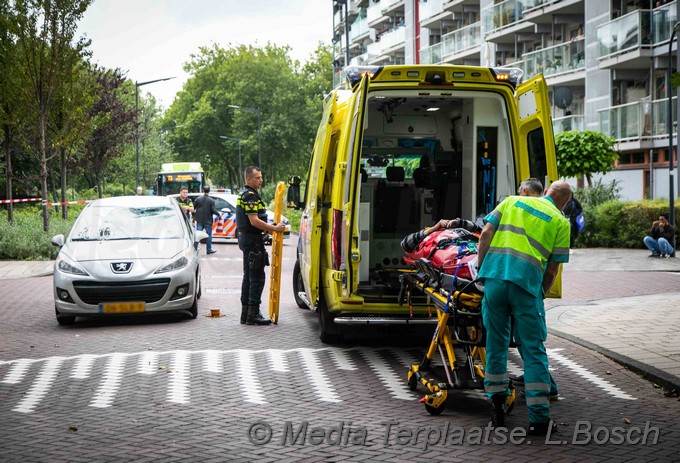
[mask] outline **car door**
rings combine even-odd
[[[539,75],[518,86],[515,95],[519,118],[518,127],[519,137],[520,169],[519,178],[535,177],[542,180],[546,187],[558,179],[555,148],[547,86],[543,77]],[[546,297],[561,298],[561,266],[556,281]]]

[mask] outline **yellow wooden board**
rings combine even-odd
[[[282,252],[284,232],[272,232],[272,257],[270,278],[269,314],[273,323],[277,325],[279,314],[280,288]],[[281,218],[286,187],[284,182],[278,182],[276,190],[274,204],[274,220],[277,224],[281,222]]]

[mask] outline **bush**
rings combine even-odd
[[[6,211],[0,211],[0,260],[48,260],[56,258],[59,249],[51,244],[51,237],[58,234],[67,235],[78,215],[69,211],[69,220],[62,220],[59,211],[52,207],[50,212],[49,233],[44,233],[43,228],[43,221],[40,207],[35,206],[15,211],[13,224],[8,223]],[[78,205],[78,213],[83,206]]]
[[[584,207],[584,216],[586,220],[586,226],[577,241],[579,247],[598,247],[644,249],[643,238],[651,229],[651,224],[662,213],[668,213],[668,202],[659,199],[651,201],[647,200],[631,202],[608,201],[591,208]],[[676,218],[678,213],[676,208]]]

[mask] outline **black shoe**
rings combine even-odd
[[[661,256],[660,254],[656,253],[653,253],[647,257],[656,258],[660,258]]]
[[[554,422],[550,421],[549,422],[533,423],[530,422],[529,428],[527,432],[528,435],[539,436],[545,436],[549,433],[553,434],[557,432],[557,426]]]
[[[245,324],[247,319],[249,307],[247,305],[243,305],[242,308],[241,313],[240,324]]]
[[[511,380],[514,385],[518,385],[523,386],[524,384],[524,376],[523,374],[521,375],[509,375],[509,379]]]
[[[552,401],[550,402],[559,400],[559,392],[557,391],[551,391],[549,395],[549,400]]]
[[[493,427],[505,427],[506,405],[506,396],[496,395],[492,395],[492,401],[494,408],[492,419],[492,423]]]
[[[272,323],[271,320],[262,316],[259,310],[259,306],[248,306],[248,313],[246,321],[246,325],[268,325]]]
[[[217,252],[216,250],[212,250],[207,252],[208,255],[213,254]]]

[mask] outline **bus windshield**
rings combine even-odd
[[[187,188],[190,193],[200,193],[205,182],[205,175],[200,163],[168,163],[162,165],[162,170],[158,173],[156,189],[158,195],[167,195],[179,193],[181,188]]]

